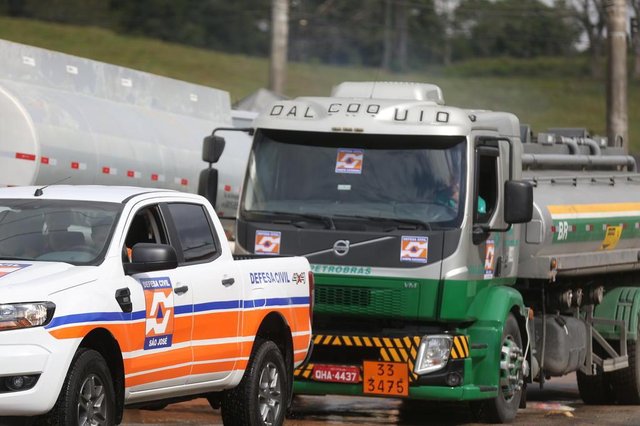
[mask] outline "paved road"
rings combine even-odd
[[[294,417],[286,421],[286,426],[339,425],[353,424],[372,425],[475,425],[468,409],[464,405],[456,404],[431,403],[417,408],[392,399],[328,396],[321,397],[311,396],[298,396],[295,401],[294,410]],[[546,383],[544,389],[540,390],[537,385],[530,386],[528,393],[528,407],[519,411],[515,424],[526,425],[640,425],[640,406],[585,406],[579,398],[574,374],[560,379],[554,379]],[[123,424],[128,426],[155,425],[222,425],[218,410],[212,410],[204,398],[188,402],[171,405],[160,411],[127,410]]]

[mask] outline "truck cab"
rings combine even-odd
[[[640,199],[635,159],[578,129],[554,129],[535,138],[513,113],[446,107],[441,89],[428,83],[350,82],[337,85],[330,97],[304,97],[275,103],[254,121],[255,134],[238,215],[236,249],[262,256],[295,254],[308,257],[316,276],[313,352],[308,363],[296,370],[294,389],[297,393],[359,395],[434,400],[467,401],[483,421],[510,422],[526,401],[526,384],[577,371],[579,392],[586,403],[640,403],[640,352],[636,349],[640,319],[640,251]]]
[[[327,98],[312,97],[278,102],[253,122],[256,128],[237,224],[237,247],[257,255],[295,254],[307,256],[315,273],[314,349],[310,363],[296,371],[295,391],[302,393],[360,394],[425,399],[488,400],[505,394],[516,410],[524,378],[527,310],[514,286],[517,274],[520,224],[532,218],[532,185],[519,180],[521,147],[519,122],[513,114],[466,110],[445,106],[441,90],[435,85],[402,83],[343,83]],[[501,352],[487,349],[502,346],[518,367],[499,369]],[[505,321],[510,317],[511,334],[503,336]],[[499,386],[499,376],[509,377],[506,387]],[[387,371],[391,380],[387,383],[383,372]]]

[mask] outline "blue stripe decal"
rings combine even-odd
[[[291,299],[291,303],[294,305],[310,304],[310,297],[308,296],[305,296],[301,297],[292,297]]]
[[[248,300],[242,301],[238,300],[211,302],[194,305],[182,305],[174,307],[176,315],[212,311],[243,308],[252,308],[278,306],[291,306],[296,305],[309,304],[310,297],[307,296],[303,297],[279,298]],[[44,327],[47,329],[78,323],[101,322],[132,321],[138,320],[146,318],[146,310],[131,313],[113,312],[102,312],[75,314],[53,318],[51,322]]]
[[[267,306],[284,306],[291,305],[291,298],[275,298],[273,299],[268,299],[267,302]]]
[[[51,328],[69,324],[91,322],[103,322],[126,321],[130,321],[142,319],[146,317],[146,311],[138,311],[133,313],[111,312],[101,312],[89,313],[75,314],[59,317],[54,317],[50,323],[44,328]]]
[[[241,301],[237,300],[232,300],[230,301],[226,301],[210,302],[198,304],[194,306],[194,313],[215,310],[238,309],[241,305]]]
[[[181,306],[176,306],[174,307],[174,311],[175,315],[188,314],[194,313],[193,312],[193,305],[179,305]]]
[[[265,299],[258,299],[256,300],[245,300],[243,303],[243,308],[248,308],[263,307],[267,304]]]

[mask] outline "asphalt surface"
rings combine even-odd
[[[408,404],[396,399],[331,396],[295,396],[293,416],[284,423],[289,426],[336,425],[476,425],[468,406],[464,404],[438,403],[431,402],[416,404]],[[528,399],[527,408],[519,410],[515,425],[640,425],[640,406],[586,406],[580,400],[574,374],[548,381],[542,391],[537,384],[530,385],[527,393]],[[188,402],[173,404],[160,411],[134,410],[126,410],[123,425],[129,426],[148,425],[222,425],[219,410],[213,410],[205,399],[197,399]]]

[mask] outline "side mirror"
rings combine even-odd
[[[125,263],[124,268],[127,275],[161,270],[174,269],[178,266],[177,255],[175,249],[170,245],[146,243],[136,243],[132,249],[132,258],[131,263]]]
[[[204,196],[215,208],[217,199],[218,179],[218,170],[214,168],[209,168],[201,171],[199,178],[198,190],[198,194]]]
[[[527,181],[507,181],[505,184],[505,199],[504,218],[505,222],[509,224],[526,223],[531,221],[533,213],[533,187],[531,183]]]
[[[208,163],[215,163],[218,161],[224,150],[225,144],[225,138],[218,136],[210,136],[205,137],[203,141],[202,160]]]

